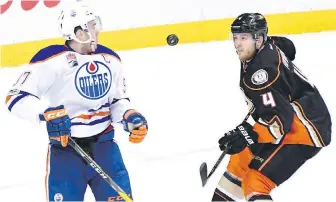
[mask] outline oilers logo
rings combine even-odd
[[[88,62],[82,65],[78,70],[75,77],[75,85],[78,92],[84,97],[88,99],[94,100],[99,99],[103,97],[109,92],[112,82],[112,75],[110,69],[103,63],[98,61],[94,61],[92,62]]]

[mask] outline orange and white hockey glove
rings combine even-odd
[[[135,110],[133,109],[129,109],[131,110],[127,110],[123,116],[123,120],[122,121],[124,129],[126,132],[130,132],[129,141],[133,143],[138,143],[142,142],[146,135],[147,135],[148,127],[147,121],[144,116],[139,113]]]

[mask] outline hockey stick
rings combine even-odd
[[[110,176],[106,174],[100,166],[84,151],[83,150],[70,136],[69,138],[69,145],[73,147],[85,160],[109,185],[116,191],[117,191],[120,196],[127,202],[133,202],[133,200],[114,182]]]
[[[205,186],[208,180],[215,171],[227,153],[227,152],[230,147],[227,146],[227,144],[224,146],[226,146],[226,147],[216,162],[209,174],[207,174],[207,165],[204,161],[201,165],[200,168],[200,175],[203,187]],[[244,121],[247,121],[249,118],[251,114],[251,112],[250,111],[244,119]]]
[[[117,191],[120,196],[127,202],[133,202],[133,200],[116,184],[109,175],[106,174],[103,170],[87,153],[70,137],[68,137],[68,144],[83,157],[86,162],[105,180],[115,191]],[[39,117],[41,121],[45,121],[45,119],[43,115],[39,115]]]
[[[210,178],[217,168],[227,153],[228,147],[226,147],[226,148],[222,153],[216,162],[209,174],[207,174],[207,166],[206,162],[203,162],[200,167],[200,175],[202,183],[203,188],[206,184],[209,178]]]

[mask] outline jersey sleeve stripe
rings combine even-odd
[[[15,95],[11,95],[7,96],[6,101],[7,106],[8,104],[8,110],[11,111],[15,104],[22,99],[27,96],[33,96],[37,98],[38,98],[38,97],[29,93],[24,91],[20,91],[19,93]]]
[[[281,60],[280,53],[278,49],[275,50],[277,50],[278,58],[278,63],[277,70],[278,72],[275,78],[275,79],[265,86],[260,88],[255,88],[251,87],[245,82],[245,78],[243,78],[243,82],[246,87],[251,90],[256,91],[262,90],[267,88],[269,87],[279,78],[280,74],[280,70]]]
[[[13,100],[9,103],[8,108],[9,111],[11,111],[15,104],[23,98],[27,96],[28,95],[20,95],[18,96],[13,96]]]
[[[308,132],[309,135],[313,141],[314,145],[318,147],[322,147],[326,145],[325,144],[319,132],[314,125],[307,117],[304,112],[302,107],[301,106],[298,102],[294,101],[292,104],[294,110],[296,114],[301,122],[306,128]]]
[[[8,95],[6,98],[5,104],[6,103],[7,104],[11,99],[13,96],[14,95]]]

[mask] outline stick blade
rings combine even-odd
[[[200,167],[200,175],[202,183],[203,188],[207,182],[207,164],[204,162],[203,162]]]

